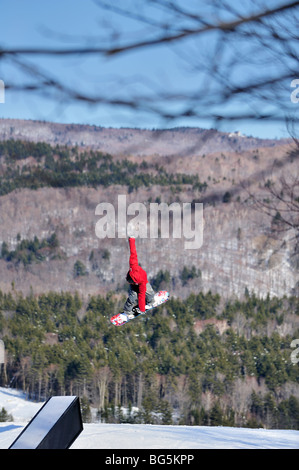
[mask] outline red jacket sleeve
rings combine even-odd
[[[135,244],[135,239],[133,238],[129,238],[130,254],[130,258],[129,262],[130,268],[134,271],[139,265],[138,266],[138,261],[137,252]]]
[[[146,299],[146,293],[147,275],[145,271],[139,266],[138,261],[137,252],[135,244],[135,238],[129,238],[130,254],[129,264],[130,266],[130,274],[134,282],[138,283],[138,303],[139,309],[143,312],[145,311]]]
[[[138,300],[138,304],[140,311],[145,312],[146,298],[146,283],[142,283],[139,285]]]

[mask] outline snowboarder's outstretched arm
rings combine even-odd
[[[139,266],[138,261],[137,252],[135,244],[135,238],[131,238],[130,236],[129,240],[130,252],[130,256],[129,263],[130,267],[133,271]]]

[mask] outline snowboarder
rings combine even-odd
[[[126,279],[130,286],[127,300],[124,306],[124,312],[128,317],[130,319],[140,314],[144,314],[146,309],[146,304],[150,306],[154,298],[155,293],[151,285],[148,281],[146,271],[139,266],[138,261],[137,252],[135,244],[135,237],[129,237],[130,256],[129,263],[130,268],[127,274]]]

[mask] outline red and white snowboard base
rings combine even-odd
[[[146,312],[166,302],[169,298],[169,292],[165,291],[159,291],[159,292],[155,294],[153,303],[150,307],[146,305]],[[134,319],[138,317],[140,314],[133,317],[134,318],[130,318],[124,313],[120,313],[115,315],[110,318],[111,323],[117,326],[121,326],[129,321]]]

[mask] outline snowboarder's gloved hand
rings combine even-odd
[[[128,238],[135,238],[138,234],[138,224],[130,221],[127,226],[127,234]]]

